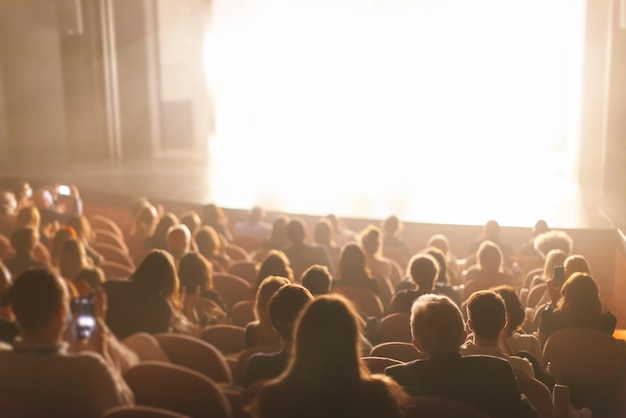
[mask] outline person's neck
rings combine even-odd
[[[285,352],[286,353],[290,353],[292,349],[293,343],[292,345],[292,341],[289,341],[281,337],[281,351]]]
[[[62,333],[57,329],[48,328],[29,332],[22,332],[21,339],[24,344],[35,345],[49,345],[60,344],[63,342],[62,337]]]
[[[498,345],[498,337],[492,338],[484,338],[479,336],[474,333],[473,341],[476,346],[487,347],[497,347]]]

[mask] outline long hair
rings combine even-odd
[[[213,266],[202,254],[190,252],[182,256],[179,262],[178,274],[181,287],[184,287],[187,293],[194,293],[195,289],[199,287],[202,294],[213,289]]]
[[[357,244],[347,244],[342,249],[340,258],[339,279],[348,282],[357,282],[369,278],[370,273],[366,263],[365,255],[362,249]]]
[[[178,300],[179,281],[174,261],[171,255],[165,251],[161,250],[153,250],[148,254],[137,268],[130,278],[142,291],[151,295],[164,298],[176,304]]]
[[[267,343],[278,340],[278,336],[271,323],[269,316],[269,303],[273,295],[282,287],[291,283],[287,278],[276,276],[271,276],[264,279],[258,289],[256,295],[254,307],[254,313],[259,329],[258,337],[260,342],[265,342]]]
[[[581,273],[575,273],[566,280],[561,289],[562,296],[557,303],[557,311],[561,312],[569,326],[576,327],[592,327],[597,324],[601,317],[602,313],[602,304],[599,297],[598,288],[593,278],[587,274]]]
[[[179,224],[179,220],[174,214],[170,213],[166,213],[158,222],[151,237],[147,238],[147,244],[148,248],[152,249],[167,250],[168,246],[167,235],[170,228],[175,225]]]
[[[256,283],[257,287],[260,286],[264,279],[271,276],[277,276],[284,277],[293,283],[294,277],[293,272],[288,259],[283,252],[276,250],[271,250],[264,259],[258,271]]]
[[[569,278],[572,274],[577,273],[584,273],[592,276],[591,270],[587,261],[582,255],[572,255],[566,258],[563,264],[565,272],[565,279]]]
[[[41,219],[40,213],[37,207],[30,205],[22,208],[18,211],[15,223],[15,229],[24,226],[31,226],[39,231],[40,227]]]
[[[210,259],[216,257],[221,253],[222,249],[222,243],[218,234],[212,226],[205,225],[198,232],[195,237],[195,241],[199,251],[205,258]]]
[[[58,262],[59,266],[59,274],[65,279],[69,281],[73,281],[78,273],[84,268],[89,266],[84,246],[82,242],[79,238],[68,238],[62,244]]]
[[[362,248],[365,253],[372,256],[379,256],[381,252],[382,245],[381,244],[381,233],[380,229],[370,224],[368,227],[361,232],[360,237]]]
[[[543,278],[551,278],[553,274],[554,267],[559,267],[564,266],[564,262],[567,258],[567,254],[561,250],[555,249],[548,252],[545,259],[543,270]],[[567,278],[568,276],[564,276]]]

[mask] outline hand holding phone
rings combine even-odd
[[[84,340],[89,338],[96,327],[95,307],[93,298],[78,298],[73,300],[73,312],[76,319],[75,322],[75,335],[80,340]]]
[[[70,186],[66,185],[59,185],[57,191],[58,189],[58,194],[64,196],[70,196],[71,192]]]

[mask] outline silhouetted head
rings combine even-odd
[[[305,239],[306,235],[306,226],[304,222],[300,219],[295,218],[291,220],[287,226],[287,235],[291,243],[295,245],[298,245],[303,243]]]
[[[302,285],[310,291],[315,296],[326,294],[331,292],[332,278],[327,266],[317,265],[313,265],[306,270],[303,274],[301,280]]]
[[[205,224],[195,236],[195,241],[199,251],[205,258],[210,259],[220,254],[222,245],[220,238],[218,234],[213,227],[206,225]]]
[[[534,238],[535,237],[541,234],[549,231],[549,228],[546,221],[542,219],[539,219],[533,227],[532,233]]]
[[[428,254],[418,254],[413,256],[409,263],[408,269],[408,273],[413,281],[419,288],[421,291],[430,292],[433,290],[436,279],[439,273],[439,267],[435,258]]]
[[[193,211],[188,211],[183,214],[180,219],[180,223],[187,227],[192,237],[195,237],[202,225],[201,219],[197,212]]]
[[[366,266],[366,261],[364,252],[357,244],[346,244],[341,251],[340,261],[339,278],[346,281],[360,281],[369,277],[369,272]]]
[[[598,325],[602,312],[602,304],[600,300],[597,284],[591,276],[583,273],[575,273],[566,280],[561,289],[561,297],[557,304],[557,309],[563,313],[567,322],[570,327],[593,327]]]
[[[268,306],[270,322],[280,337],[285,341],[291,341],[296,320],[307,304],[313,300],[313,297],[309,291],[301,285],[293,284],[289,284],[279,288],[273,295]]]
[[[35,206],[39,209],[54,209],[55,203],[54,197],[52,193],[49,189],[45,188],[38,188],[33,194],[33,202]]]
[[[331,247],[335,245],[334,234],[333,228],[331,222],[324,218],[320,218],[316,223],[313,231],[315,243],[326,246]]]
[[[213,265],[204,257],[199,253],[188,252],[179,260],[178,277],[179,275],[180,286],[188,293],[193,294],[197,288],[200,288],[202,292],[213,289]]]
[[[449,242],[446,236],[441,234],[436,234],[431,237],[428,241],[427,246],[429,247],[433,247],[437,248],[442,251],[445,255],[447,255],[449,251]]]
[[[438,268],[438,272],[436,280],[437,283],[444,283],[444,284],[448,282],[447,273],[447,265],[445,256],[443,252],[439,249],[435,247],[430,247],[426,249],[425,248],[424,253],[429,255],[435,259]]]
[[[15,225],[17,229],[22,226],[31,226],[38,230],[40,229],[40,224],[41,222],[40,213],[36,206],[26,206],[18,211]]]
[[[486,223],[484,227],[484,231],[485,239],[493,241],[499,241],[500,235],[500,228],[499,224],[495,221],[491,220]]]
[[[167,238],[169,229],[174,226],[179,224],[178,218],[173,214],[168,212],[164,214],[157,224],[155,228],[154,232],[152,236],[149,240],[149,244],[150,248],[163,250],[167,250],[168,246]]]
[[[411,328],[414,345],[429,357],[433,357],[457,354],[466,337],[465,327],[461,313],[457,305],[445,296],[428,294],[421,296],[413,303],[411,311]]]
[[[0,194],[0,214],[14,214],[17,209],[17,201],[15,196],[12,192],[8,191],[2,191]]]
[[[493,242],[486,240],[481,243],[477,253],[478,267],[483,271],[491,273],[502,271],[503,263],[503,255],[498,245]]]
[[[60,275],[66,280],[73,281],[76,276],[84,267],[88,267],[89,265],[84,245],[78,238],[68,238],[62,244],[58,262]]]
[[[289,241],[287,234],[287,226],[290,222],[290,218],[285,215],[280,215],[274,220],[270,237],[269,242],[269,247],[273,249],[282,249],[288,245]]]
[[[39,232],[32,226],[24,226],[19,228],[14,231],[11,237],[11,244],[13,248],[17,254],[29,254],[34,250],[37,243],[39,239]]]
[[[53,264],[58,264],[58,258],[60,255],[63,244],[65,241],[71,238],[78,238],[73,228],[66,226],[61,226],[57,231],[54,236],[51,242],[50,247],[50,254]]]
[[[381,246],[381,236],[380,229],[372,225],[370,225],[365,229],[361,232],[360,237],[362,247],[365,253],[369,255],[376,255],[380,252]]]
[[[91,226],[88,220],[85,216],[80,215],[70,216],[67,225],[73,228],[76,233],[77,237],[83,241],[84,244],[92,240],[92,231]]]
[[[474,292],[466,302],[468,321],[469,326],[477,337],[488,339],[492,339],[497,338],[506,324],[506,310],[504,301],[497,293],[487,290]]]
[[[253,223],[257,223],[262,221],[264,219],[265,215],[265,214],[262,208],[258,206],[254,206],[250,211],[248,215],[248,220]]]
[[[227,219],[222,209],[214,204],[209,204],[204,207],[204,223],[213,227],[216,228],[227,224]]]
[[[573,240],[566,232],[558,230],[551,230],[535,237],[534,242],[534,249],[544,257],[548,254],[548,252],[555,249],[559,249],[568,255],[571,253],[573,245]]]
[[[269,316],[269,302],[277,290],[291,283],[287,278],[276,276],[269,276],[262,281],[257,291],[255,300],[254,311],[256,320],[263,324],[270,325]]]
[[[514,288],[510,286],[500,286],[490,289],[498,294],[504,301],[508,319],[507,329],[508,335],[510,335],[519,329],[523,323],[525,318],[525,310]]]
[[[175,300],[177,297],[179,285],[179,281],[175,265],[172,257],[168,252],[161,250],[153,250],[148,254],[137,268],[130,278],[139,288],[143,292],[152,296],[157,296],[164,299]]]
[[[87,286],[92,291],[100,286],[105,283],[105,277],[104,273],[100,268],[94,267],[84,267],[75,275],[74,280],[75,283],[84,282]]]
[[[402,229],[402,225],[397,216],[393,215],[385,219],[382,223],[382,229],[385,236],[395,236],[400,233]]]
[[[548,252],[545,258],[543,274],[544,278],[551,278],[553,274],[555,267],[562,267],[567,257],[566,253],[560,250],[556,249]],[[565,276],[566,278],[570,276]]]
[[[59,338],[65,327],[66,321],[70,313],[69,302],[69,294],[65,283],[50,270],[37,269],[27,271],[16,278],[9,292],[9,296],[15,316],[23,335],[30,334],[45,330],[51,330]],[[53,343],[57,341],[49,341]]]
[[[283,277],[293,282],[293,270],[291,269],[289,261],[283,252],[275,250],[271,250],[261,264],[257,277],[257,287],[266,278],[270,276],[278,276]]]

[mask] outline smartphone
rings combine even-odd
[[[69,196],[71,192],[70,187],[67,185],[59,185],[58,188],[58,194],[64,196]]]
[[[75,331],[76,335],[79,339],[88,339],[96,326],[95,311],[93,298],[78,298],[73,300],[73,312],[76,319],[75,327],[76,327]]]
[[[564,267],[562,266],[556,266],[555,268],[554,266],[553,282],[557,288],[561,288],[564,283],[565,279],[564,271]]]

